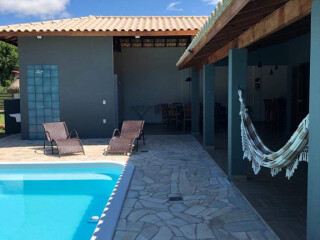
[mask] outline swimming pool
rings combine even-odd
[[[102,212],[105,219],[108,215],[108,210],[113,212],[108,220],[109,225],[113,225],[113,232],[119,216],[122,205],[120,207],[118,198],[115,209],[111,209],[109,199],[113,192],[115,196],[120,193],[114,191],[116,185],[118,186],[121,181],[117,182],[126,168],[122,165],[118,164],[105,163],[87,164],[79,163],[81,164],[30,164],[0,165],[0,239],[13,240],[41,240],[90,240],[95,230]],[[127,189],[122,189],[122,200],[122,204],[124,199]],[[125,185],[129,186],[129,182]]]

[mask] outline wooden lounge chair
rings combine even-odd
[[[136,141],[137,152],[138,150],[139,141],[142,137],[143,143],[145,146],[144,132],[143,134],[144,121],[137,120],[131,120],[129,121],[125,121],[123,122],[121,132],[117,129],[114,130],[113,135],[110,141],[108,146],[107,153],[122,153],[127,154],[132,153],[133,147],[135,146],[134,143]]]
[[[81,152],[85,154],[82,143],[78,137],[78,133],[74,130],[73,130],[69,133],[65,122],[57,122],[53,123],[43,123],[44,131],[44,148],[46,147],[45,143],[46,139],[50,142],[52,151],[52,155],[53,153],[53,143],[56,143],[58,149],[59,157],[61,157],[61,155],[73,153],[77,153]],[[75,138],[71,138],[71,136],[72,132],[73,133],[77,134]]]
[[[107,153],[122,153],[126,155],[131,154],[134,146],[134,143],[135,139],[133,138],[128,138],[112,137],[110,141],[107,149]]]

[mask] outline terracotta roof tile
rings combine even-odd
[[[139,17],[127,16],[89,16],[87,17],[83,17],[68,19],[38,22],[10,25],[4,26],[0,26],[0,32],[34,32],[73,31],[172,31],[195,30],[201,29],[201,28],[208,18],[205,16],[143,16]]]

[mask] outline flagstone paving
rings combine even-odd
[[[135,171],[130,188],[127,195],[114,238],[116,240],[144,240],[148,239],[157,240],[208,239],[229,240],[262,239],[269,240],[278,238],[261,219],[236,188],[227,179],[223,172],[192,136],[150,136],[147,140],[147,152],[140,152],[131,156],[129,162],[135,166]],[[183,201],[169,201],[169,197],[183,196]]]
[[[147,136],[147,146],[140,149],[149,151],[136,153],[129,158],[125,156],[103,156],[102,154],[108,143],[108,139],[88,139],[83,140],[86,155],[76,154],[60,158],[55,155],[51,155],[48,147],[45,156],[42,146],[42,141],[23,141],[19,139],[19,134],[4,138],[0,139],[0,162],[22,162],[39,161],[54,162],[61,161],[65,162],[72,161],[108,161],[125,163],[127,161],[135,166],[135,172],[118,223],[114,239],[119,240],[168,240],[201,239],[233,240],[260,239],[270,240],[278,238],[261,219],[240,193],[227,179],[223,172],[195,139],[194,137],[186,135],[172,136]],[[178,197],[183,196],[183,201],[169,201],[169,197]]]
[[[69,155],[59,158],[56,147],[54,150],[54,155],[51,154],[51,147],[47,144],[45,152],[43,146],[43,140],[22,140],[19,134],[15,135],[11,135],[0,139],[0,162],[27,162],[55,162],[60,161],[64,162],[81,161],[87,162],[94,161],[110,161],[114,162],[125,163],[128,159],[128,157],[123,155],[107,156],[109,157],[103,156],[104,149],[106,149],[109,142],[109,139],[82,139],[83,147],[84,145],[85,155],[81,154],[83,153]]]

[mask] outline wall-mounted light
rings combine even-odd
[[[273,70],[271,66],[270,75],[273,75]]]
[[[140,39],[140,36],[135,36],[136,39]]]
[[[188,84],[189,90],[188,88],[189,96],[189,105],[191,102],[190,98],[191,94],[191,85],[190,87],[192,79],[191,76],[191,68],[189,68],[189,76],[190,77],[186,78],[185,82],[189,83]]]
[[[41,40],[42,38],[42,36],[37,36],[37,39]]]

